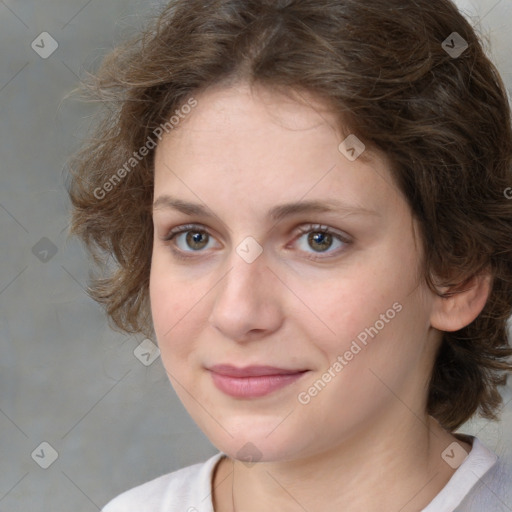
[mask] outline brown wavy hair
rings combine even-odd
[[[488,419],[496,419],[502,401],[498,386],[505,383],[512,353],[507,337],[507,320],[512,312],[512,204],[505,191],[512,186],[512,136],[510,107],[501,77],[485,53],[483,40],[450,0],[177,0],[162,8],[136,36],[108,53],[97,72],[88,75],[81,83],[88,97],[102,103],[93,134],[69,160],[69,193],[72,205],[71,235],[77,235],[106,275],[92,275],[87,292],[105,308],[111,327],[126,333],[139,333],[154,339],[149,298],[149,282],[153,237],[152,209],[154,178],[154,148],[128,172],[126,162],[155,135],[155,131],[196,94],[214,84],[257,83],[277,90],[308,91],[329,103],[339,116],[341,133],[357,135],[367,146],[384,152],[392,164],[392,175],[422,227],[424,277],[431,290],[442,296],[437,287],[462,285],[486,268],[492,273],[492,290],[482,313],[469,325],[455,332],[444,332],[431,377],[427,410],[447,429],[453,431],[477,412]],[[469,45],[459,57],[444,49],[454,46],[452,32],[457,32]],[[114,258],[114,265],[106,265],[108,257]]]

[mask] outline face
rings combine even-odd
[[[436,343],[428,320],[433,297],[419,276],[421,249],[418,230],[406,201],[393,183],[384,155],[371,154],[372,160],[350,159],[338,148],[343,140],[330,109],[310,96],[302,103],[268,90],[240,85],[229,88],[211,88],[195,97],[198,105],[157,147],[155,161],[154,241],[150,281],[151,310],[162,360],[173,387],[193,419],[218,449],[237,459],[251,454],[263,461],[289,460],[317,454],[376,429],[393,428],[401,418],[415,419],[411,409],[424,410],[426,389]],[[229,365],[239,368],[265,366],[258,377],[237,377],[214,365]]]

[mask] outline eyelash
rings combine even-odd
[[[298,229],[298,236],[294,239],[296,240],[300,239],[303,235],[310,233],[319,233],[331,235],[336,239],[346,245],[353,243],[349,238],[336,231],[335,231],[327,226],[318,224],[309,224]],[[172,242],[175,237],[183,233],[193,231],[212,236],[207,230],[203,229],[203,226],[196,224],[189,224],[176,227],[169,231],[167,235],[163,239],[164,242]],[[184,255],[184,253],[193,252],[199,253],[203,251],[183,251],[172,246],[171,245],[171,250],[176,257],[181,260],[188,260],[195,257],[194,256]],[[304,256],[308,259],[315,261],[326,259],[328,257],[319,256]],[[345,249],[339,249],[334,253],[337,255]]]

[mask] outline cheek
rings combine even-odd
[[[175,294],[171,293],[166,275],[162,270],[154,256],[153,258],[150,275],[149,292],[152,316],[155,329],[159,342],[162,334],[172,326],[173,320],[174,301]]]
[[[403,359],[414,358],[416,351],[421,350],[421,338],[425,336],[424,328],[426,324],[426,303],[422,300],[421,289],[417,287],[417,276],[414,271],[416,259],[411,256],[399,258],[394,250],[380,250],[347,271],[342,271],[328,280],[305,283],[298,287],[298,295],[307,298],[305,302],[309,308],[303,307],[295,312],[295,317],[301,322],[304,332],[309,332],[309,338],[318,345],[331,362],[348,350],[358,353],[353,358],[363,363],[372,360],[385,361],[396,358],[397,349]],[[406,248],[401,248],[403,256]],[[414,338],[419,342],[413,344]]]
[[[305,283],[297,288],[297,296],[305,298],[304,304],[297,308],[295,315],[296,319],[300,319],[305,329],[325,339],[331,339],[334,344],[348,342],[366,328],[371,326],[397,302],[403,301],[403,296],[397,286],[382,282],[375,273],[373,268],[350,271],[350,275],[341,275],[314,283]]]
[[[153,258],[150,276],[149,291],[152,318],[159,347],[161,351],[163,361],[166,366],[169,359],[168,354],[172,351],[172,358],[179,359],[183,354],[186,343],[179,341],[187,339],[184,332],[189,324],[189,318],[195,311],[194,305],[197,301],[194,296],[194,292],[192,288],[183,284],[169,273],[169,269],[165,269],[164,265],[159,263],[158,258]]]

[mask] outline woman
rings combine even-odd
[[[91,86],[108,105],[93,140],[73,159],[70,192],[73,208],[72,233],[82,237],[98,263],[104,254],[112,254],[119,265],[107,279],[93,279],[90,296],[103,304],[116,329],[143,334],[158,344],[169,380],[191,416],[220,452],[209,460],[163,476],[124,493],[105,506],[104,512],[139,511],[392,510],[433,512],[495,510],[510,502],[510,469],[475,438],[454,431],[477,413],[495,420],[501,400],[498,390],[510,369],[506,322],[512,311],[512,204],[504,192],[512,181],[511,112],[501,78],[485,54],[472,28],[449,0],[272,0],[221,0],[212,2],[181,0],[170,3],[150,27],[107,57]]]

